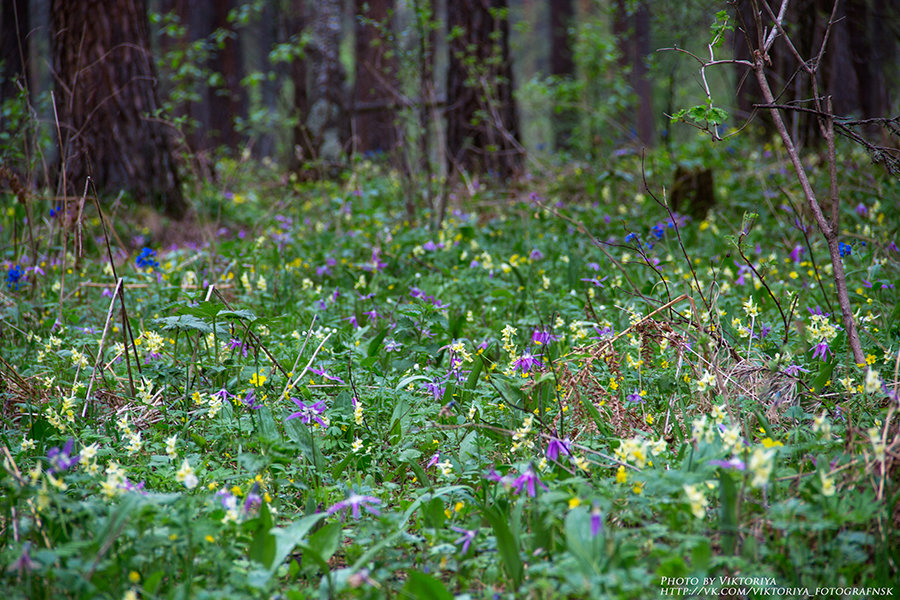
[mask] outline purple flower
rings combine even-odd
[[[70,437],[67,441],[62,450],[58,447],[54,447],[49,450],[46,457],[50,464],[48,470],[50,473],[63,472],[78,464],[79,459],[79,455],[71,456],[72,449],[74,444],[74,438]]]
[[[569,446],[570,440],[567,438],[562,441],[554,437],[549,443],[546,452],[546,457],[551,460],[557,460],[560,454],[571,455],[571,452]]]
[[[512,487],[516,489],[516,493],[520,493],[524,487],[530,497],[535,497],[536,493],[536,483],[546,490],[547,488],[539,479],[537,475],[530,466],[528,469],[512,482]]]
[[[314,421],[324,428],[326,427],[324,420],[319,416],[325,411],[325,405],[322,400],[313,404],[309,405],[300,400],[295,398],[290,399],[301,409],[289,415],[286,420],[290,420],[299,417],[304,424],[309,424]]]
[[[815,350],[813,355],[813,359],[819,358],[824,362],[827,358],[827,354],[831,352],[827,341],[823,340],[815,346]]]
[[[860,216],[866,216],[868,211],[866,206],[864,203],[860,202],[855,208],[856,213]]]
[[[231,338],[229,344],[229,350],[236,350],[241,353],[242,357],[247,357],[248,353],[248,349],[246,343],[236,338]]]
[[[468,550],[477,533],[478,530],[469,530],[454,526],[449,527],[458,533],[463,534],[453,543],[457,545],[462,544],[460,553],[465,554]]]
[[[255,394],[253,390],[249,390],[247,394],[241,401],[244,406],[251,410],[256,410],[262,407],[263,405],[261,402],[257,403],[255,398]]]
[[[790,258],[792,262],[796,263],[800,263],[800,258],[804,250],[804,248],[799,244],[795,245],[795,246],[790,254]]]
[[[30,550],[31,542],[25,542],[20,557],[6,568],[8,572],[16,571],[21,575],[26,572],[30,572],[34,569],[35,565],[34,561],[30,558]]]
[[[360,515],[360,506],[371,514],[380,515],[380,511],[372,506],[368,505],[377,504],[381,504],[381,500],[375,497],[355,494],[351,494],[351,496],[344,500],[336,503],[327,510],[327,515],[332,515],[338,512],[344,511],[351,508],[352,515],[355,519],[359,519]]]
[[[443,398],[445,390],[443,383],[439,381],[435,380],[431,382],[424,383],[423,386],[432,393],[434,399],[439,400]]]
[[[524,352],[513,364],[515,369],[519,370],[523,373],[528,373],[535,367],[539,365],[541,361],[540,358],[533,355],[528,352]]]
[[[426,469],[430,468],[438,463],[440,459],[440,452],[436,452],[429,460],[425,467]]]
[[[212,394],[212,396],[216,397],[220,402],[225,403],[232,395],[223,388],[218,391]]]
[[[244,505],[244,512],[248,513],[254,508],[260,505],[262,501],[262,499],[258,492],[259,490],[259,484],[254,482],[254,485],[250,492],[247,495]]]
[[[591,533],[592,537],[596,537],[603,529],[602,515],[599,506],[595,504],[591,512],[591,516],[590,520],[591,524]]]
[[[530,260],[540,260],[543,258],[543,254],[536,248],[534,248],[531,252],[529,256]]]
[[[326,380],[335,381],[344,384],[345,382],[337,376],[333,376],[323,369],[310,368],[309,371],[324,378]]]
[[[727,460],[716,459],[709,461],[709,465],[723,468],[728,469],[734,469],[742,472],[745,468],[745,464],[742,460],[736,457],[732,457],[731,459]]]
[[[427,251],[435,251],[437,248],[433,241],[429,240],[429,241],[424,244],[423,244],[422,248]]]
[[[643,397],[638,390],[634,392],[630,394],[628,394],[626,398],[629,402],[638,403],[643,403]]]

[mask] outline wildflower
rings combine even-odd
[[[530,466],[528,469],[512,482],[512,487],[516,489],[516,493],[521,493],[523,486],[530,497],[535,497],[536,493],[536,483],[546,490],[547,488],[539,479],[537,475]]]
[[[557,460],[560,454],[571,455],[571,452],[569,447],[570,441],[568,438],[562,441],[554,437],[548,444],[546,452],[546,457],[551,460]]]
[[[176,448],[177,434],[166,439],[166,452],[169,458],[173,460],[177,457]]]
[[[453,543],[457,545],[462,544],[460,553],[465,554],[468,550],[477,533],[478,530],[469,530],[454,526],[449,527],[458,533],[463,534],[457,539]]]
[[[255,398],[255,394],[253,390],[249,390],[246,395],[240,402],[250,410],[256,410],[260,409],[263,405],[262,401],[257,402]]]
[[[733,457],[728,460],[717,459],[709,461],[709,465],[727,469],[732,469],[742,471],[745,469],[745,463],[737,457]]]
[[[429,460],[425,467],[426,469],[430,468],[438,463],[440,459],[440,452],[436,452]]]
[[[74,443],[74,438],[69,438],[63,448],[54,447],[49,450],[46,457],[49,463],[48,473],[64,472],[79,463],[79,455],[71,455]]]
[[[701,519],[705,517],[708,501],[703,492],[694,485],[689,485],[685,484],[683,488],[687,496],[692,512],[696,518]]]
[[[330,515],[350,509],[354,518],[359,520],[361,507],[371,514],[380,515],[380,511],[373,506],[368,505],[381,504],[381,500],[375,497],[364,495],[354,494],[350,495],[347,499],[337,502],[327,510],[327,514]]]
[[[866,375],[865,382],[865,393],[876,393],[881,387],[881,379],[877,370],[869,368]]]
[[[453,468],[452,464],[449,459],[439,463],[436,465],[440,468],[442,476],[447,477],[451,477],[453,473]]]
[[[751,483],[754,487],[762,487],[768,484],[774,465],[774,458],[776,450],[772,448],[766,449],[756,448],[751,455],[748,465],[749,470],[754,474]]]
[[[616,483],[623,484],[627,482],[627,474],[624,466],[620,465],[617,470],[616,475]]]
[[[30,557],[30,552],[31,542],[25,542],[18,559],[12,563],[7,567],[7,571],[10,572],[16,571],[21,575],[26,572],[31,572],[34,568],[35,564]]]
[[[632,393],[627,395],[626,399],[630,402],[635,403],[643,403],[643,398],[646,394],[646,391],[642,390],[638,391],[637,390]]]
[[[753,298],[749,297],[742,305],[746,315],[752,319],[758,316],[758,306],[754,304]]]
[[[836,491],[835,482],[833,477],[827,476],[822,470],[820,473],[820,477],[822,488],[822,495],[826,497],[830,497],[834,495]]]
[[[831,425],[827,418],[827,415],[824,411],[822,414],[814,417],[813,424],[813,433],[820,433],[824,437],[829,437],[831,432]]]
[[[18,292],[24,276],[24,271],[17,264],[12,267],[10,267],[6,276],[6,284],[7,288]]]
[[[540,365],[541,360],[528,352],[526,352],[513,362],[513,368],[521,371],[523,375],[528,373],[536,366]]]
[[[696,387],[698,392],[702,393],[715,385],[716,381],[715,375],[714,375],[708,371],[704,371],[704,372],[700,379],[696,383]]]
[[[142,446],[141,433],[139,432],[132,432],[129,438],[129,443],[126,449],[129,455],[134,454],[140,451]]]
[[[603,527],[602,514],[598,505],[595,504],[591,512],[590,524],[592,537],[595,537],[602,531]]]
[[[307,425],[314,421],[322,427],[327,427],[326,423],[319,415],[323,414],[325,410],[325,405],[323,401],[319,401],[313,404],[309,405],[300,400],[295,398],[290,399],[301,409],[289,415],[286,420],[290,420],[296,418],[300,418],[303,423]]]
[[[363,447],[363,442],[357,436],[351,446],[351,451],[355,453],[358,453]]]
[[[35,448],[35,441],[25,436],[21,443],[21,451],[24,452]]]
[[[815,346],[815,350],[813,355],[813,359],[819,358],[823,361],[827,360],[827,355],[830,351],[830,349],[827,341],[822,340]]]
[[[839,242],[839,251],[841,258],[852,254],[852,246],[843,242]]]
[[[236,338],[231,338],[228,345],[228,349],[232,351],[236,350],[240,352],[243,357],[247,357],[248,353],[248,348],[246,342]]]
[[[188,459],[186,457],[176,474],[176,481],[184,484],[187,489],[193,489],[199,482],[194,470],[189,463]]]
[[[136,260],[136,265],[139,269],[146,270],[158,268],[159,264],[155,259],[156,251],[145,246]]]
[[[257,481],[251,489],[246,498],[243,507],[245,514],[250,512],[252,509],[261,504],[262,499],[258,492],[259,492],[259,484]]]

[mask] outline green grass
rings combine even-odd
[[[112,302],[113,279],[99,214],[88,203],[80,228],[50,214],[50,201],[31,197],[32,225],[27,227],[25,206],[8,203],[0,220],[3,275],[19,265],[25,276],[0,290],[0,389],[4,467],[0,474],[0,584],[10,598],[237,597],[462,598],[650,597],[669,589],[711,582],[710,597],[744,588],[750,597],[795,597],[799,588],[893,586],[897,581],[896,372],[898,328],[897,184],[845,149],[842,230],[853,251],[843,259],[869,365],[854,365],[846,347],[825,246],[799,204],[799,192],[779,149],[699,145],[646,162],[652,194],[661,199],[675,161],[695,160],[714,167],[719,205],[703,222],[671,218],[642,186],[640,161],[626,156],[602,168],[585,165],[523,184],[515,191],[483,185],[471,196],[459,189],[458,205],[437,233],[404,222],[401,183],[365,164],[344,184],[274,186],[275,174],[229,170],[227,191],[207,184],[194,199],[200,218],[194,243],[153,237],[138,209],[109,216],[112,259],[124,285],[121,301]],[[815,171],[815,183],[826,185],[828,173]],[[741,250],[765,284],[741,259]]]

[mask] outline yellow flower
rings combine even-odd
[[[141,580],[140,574],[136,571],[132,570],[129,574],[128,579],[133,583],[137,583]]]
[[[623,484],[627,482],[627,474],[624,466],[620,465],[617,470],[616,477],[616,483]]]
[[[822,485],[822,492],[823,496],[827,497],[831,497],[835,494],[836,490],[835,482],[833,477],[830,477],[824,474],[824,472],[820,472],[820,477]]]
[[[577,507],[581,504],[581,500],[577,497],[573,497],[569,499],[568,504],[569,509],[573,509]]]
[[[783,444],[781,442],[773,440],[771,437],[767,437],[761,441],[762,445],[766,448],[783,447]]]

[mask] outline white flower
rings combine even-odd
[[[692,512],[696,518],[704,518],[706,514],[706,510],[708,501],[704,494],[696,486],[684,484],[683,488],[688,498]]]
[[[753,474],[751,485],[755,487],[762,487],[767,485],[773,469],[776,450],[773,448],[768,449],[756,448],[752,454],[749,461],[748,468]]]
[[[869,368],[866,375],[865,382],[865,393],[874,393],[880,390],[881,386],[881,379],[878,372],[876,370]]]
[[[188,459],[184,459],[182,465],[176,473],[176,481],[184,484],[187,489],[192,489],[198,485],[199,481],[193,469],[189,463]]]

